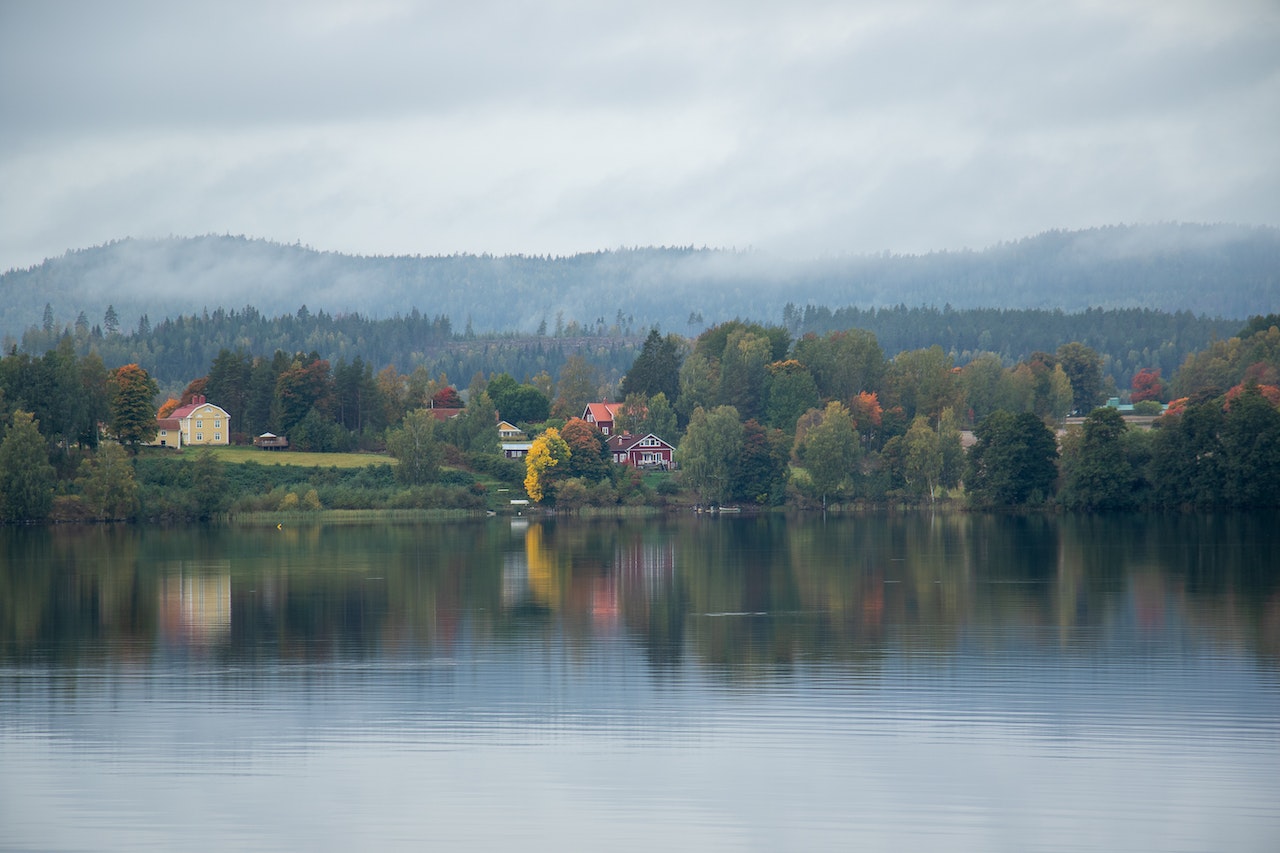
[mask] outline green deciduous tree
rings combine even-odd
[[[1119,412],[1111,408],[1101,408],[1094,411],[1087,417],[1077,440],[1064,441],[1062,458],[1063,484],[1060,500],[1068,508],[1104,511],[1130,509],[1135,505],[1140,493],[1137,474],[1130,463],[1126,445],[1127,426]]]
[[[0,518],[9,521],[40,521],[47,517],[52,507],[55,472],[49,460],[48,445],[31,413],[17,409],[13,414],[0,446]]]
[[[1213,394],[1191,403],[1180,414],[1162,419],[1163,424],[1154,441],[1151,475],[1157,503],[1169,506],[1187,505],[1205,507],[1215,506],[1222,502],[1224,481],[1227,475],[1225,454],[1222,445],[1222,431],[1225,417],[1219,396]]]
[[[1280,506],[1280,412],[1273,403],[1262,395],[1255,386],[1246,390],[1230,401],[1222,432],[1222,445],[1225,456],[1224,501],[1227,505],[1244,508]]]
[[[208,519],[225,510],[228,503],[224,465],[212,450],[205,448],[196,457],[192,467],[192,481],[191,490],[197,515],[200,519]]]
[[[1059,347],[1056,352],[1057,361],[1068,378],[1072,392],[1072,409],[1081,412],[1090,412],[1097,406],[1103,403],[1102,359],[1095,350],[1077,341],[1073,341]]]
[[[694,410],[684,437],[679,446],[677,453],[682,479],[699,494],[704,503],[718,505],[731,498],[734,478],[743,445],[743,426],[736,409],[729,406],[719,406],[709,410],[700,407]]]
[[[939,345],[926,348],[904,352],[895,357],[889,366],[887,380],[893,399],[902,407],[906,417],[912,418],[921,413],[934,421],[939,416],[943,408],[955,406],[959,398],[959,387],[952,360]]]
[[[820,396],[825,399],[848,400],[861,391],[880,391],[885,368],[883,352],[874,334],[860,329],[832,332],[822,337],[810,334],[796,342],[795,357],[808,367],[816,382]]]
[[[790,448],[790,439],[782,430],[763,426],[754,420],[748,420],[743,426],[743,437],[742,448],[734,470],[732,491],[734,499],[762,505],[780,504],[784,498]]]
[[[999,407],[1001,381],[1005,371],[1000,357],[994,353],[986,352],[977,355],[960,370],[959,381],[962,395],[967,408],[964,413],[967,424],[979,422]]]
[[[464,412],[444,423],[441,432],[442,437],[455,444],[458,448],[471,453],[488,454],[496,454],[499,450],[499,437],[496,429],[497,413],[493,402],[485,390],[478,393],[472,393],[470,401]]]
[[[840,402],[832,401],[822,410],[814,410],[802,417],[797,423],[794,454],[806,471],[814,492],[825,508],[829,499],[852,489],[861,451],[859,437],[849,410]]]
[[[409,485],[423,485],[437,479],[442,451],[441,443],[436,436],[437,421],[429,410],[420,408],[406,413],[400,427],[388,431],[386,442],[388,452],[397,459],[396,476],[400,481]]]
[[[734,330],[729,334],[721,358],[719,401],[737,409],[741,417],[748,419],[763,417],[768,369],[771,359],[771,349],[769,337],[763,333],[744,328]]]
[[[533,384],[523,383],[505,393],[500,404],[495,396],[494,403],[503,418],[514,424],[539,424],[547,420],[550,414],[550,399]],[[582,415],[581,409],[576,415]]]
[[[965,488],[976,502],[989,505],[1008,506],[1041,502],[1051,497],[1057,474],[1056,459],[1058,454],[1055,437],[1041,419],[1028,412],[1014,414],[1001,410],[993,413],[981,422],[975,431],[976,443],[970,450]]]
[[[788,433],[793,433],[798,419],[803,413],[817,406],[820,401],[816,382],[806,366],[797,360],[791,359],[770,364],[767,390],[766,421],[770,426],[778,428]]]
[[[909,489],[916,494],[927,494],[931,503],[935,500],[936,490],[941,479],[943,466],[943,456],[938,434],[930,424],[928,418],[923,415],[917,415],[903,438],[903,478]]]
[[[92,457],[81,462],[77,483],[86,505],[93,517],[106,520],[124,519],[131,518],[137,512],[139,503],[137,482],[127,454],[119,445],[112,443],[103,443]]]

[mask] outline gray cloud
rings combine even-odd
[[[0,267],[25,266],[65,250],[120,237],[231,232],[360,253],[526,252],[559,254],[625,245],[698,244],[809,254],[976,247],[1049,229],[1163,219],[1280,224],[1280,6],[1265,0],[1131,2],[846,2],[518,3],[55,3],[0,5]]]

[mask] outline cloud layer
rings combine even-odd
[[[126,236],[233,232],[361,254],[570,253],[627,245],[708,245],[804,255],[978,247],[1051,228],[1171,220],[1280,224],[1280,7],[1268,0],[1129,2],[686,2],[678,3],[438,3],[2,4],[0,15],[0,268],[30,265],[62,251]]]

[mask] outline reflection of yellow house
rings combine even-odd
[[[196,395],[191,403],[176,410],[169,417],[178,422],[182,445],[228,445],[230,436],[230,415],[220,407],[209,403],[203,395]]]
[[[196,645],[205,645],[221,641],[229,636],[231,620],[231,583],[229,575],[197,576],[178,574],[161,579],[159,594],[160,627],[163,634],[172,639]]]

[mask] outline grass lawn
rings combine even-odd
[[[367,453],[320,453],[289,451],[266,451],[256,448],[246,447],[220,446],[209,448],[219,460],[229,463],[238,464],[251,461],[263,465],[290,465],[308,467],[358,468],[378,464],[396,464],[396,459],[385,454]],[[193,456],[201,452],[203,448],[189,446],[182,451],[184,456]]]

